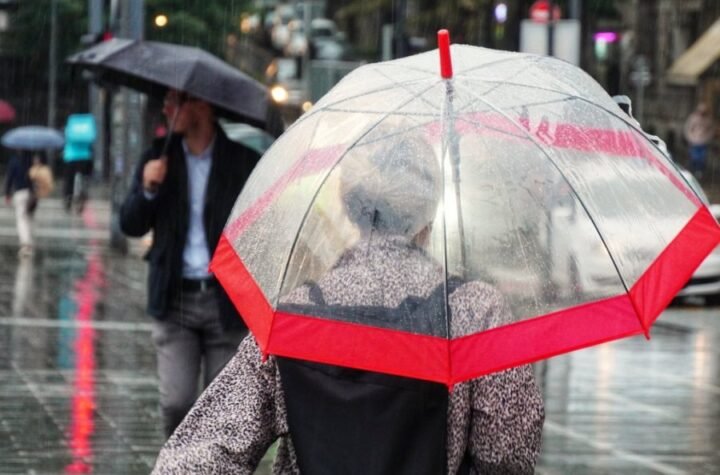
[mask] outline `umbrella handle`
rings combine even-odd
[[[160,182],[154,181],[150,181],[150,182],[146,188],[147,191],[152,194],[156,194],[159,190],[162,183]],[[166,155],[162,155],[156,159],[162,161],[167,167],[167,157]]]
[[[168,131],[163,143],[163,146],[160,155],[157,159],[164,162],[167,167],[167,153],[170,143],[172,135],[179,112],[177,107],[174,112],[170,121]],[[161,183],[157,182],[149,182],[148,192],[153,194],[158,193]]]

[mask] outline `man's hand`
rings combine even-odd
[[[167,171],[167,158],[165,156],[148,161],[145,165],[143,171],[143,186],[146,191],[153,193],[157,192],[160,185],[164,182]]]

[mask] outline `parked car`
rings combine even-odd
[[[694,272],[691,278],[676,296],[680,298],[694,296],[704,297],[706,304],[715,305],[720,305],[720,245],[713,250],[713,251]],[[676,163],[673,159],[664,141],[657,136],[645,133],[648,139],[652,141],[667,158],[672,161],[690,186],[710,210],[716,220],[720,220],[720,205],[710,205],[706,194],[693,174]],[[626,113],[637,127],[641,128],[641,124],[634,119],[632,112],[632,104],[630,98],[625,95],[617,95],[612,97],[622,111]]]
[[[345,35],[338,31],[334,21],[326,18],[316,18],[311,21],[311,30],[306,32],[303,20],[297,19],[291,21],[288,25],[289,39],[285,47],[284,52],[287,56],[302,56],[307,52],[308,42],[308,32],[312,46],[312,50],[311,55],[313,59],[344,59],[348,48],[344,41]]]
[[[242,144],[256,151],[262,156],[275,140],[273,136],[263,130],[257,128],[244,123],[240,123],[222,122],[221,125],[228,138],[234,141]]]
[[[683,288],[676,296],[680,298],[694,296],[703,297],[707,305],[720,305],[720,245],[713,250],[713,251],[702,263],[694,273],[691,278]],[[694,176],[688,170],[679,167],[681,172],[688,182],[708,207],[715,219],[720,221],[720,205],[717,204],[709,205],[707,197]]]
[[[295,8],[291,5],[285,4],[281,4],[277,6],[273,15],[273,25],[271,31],[271,40],[273,47],[282,52],[287,45],[290,39],[290,35],[289,24],[296,19],[296,15]]]
[[[282,107],[300,108],[308,99],[300,73],[301,65],[299,58],[290,58],[280,57],[273,60],[267,68],[265,74],[265,81],[270,87],[271,95],[276,104]]]
[[[583,207],[569,188],[565,193],[561,190],[553,199],[543,226],[541,240],[548,253],[549,278],[554,288],[553,294],[562,301],[579,301],[589,298],[602,298],[617,294],[622,288],[614,262],[610,260],[604,242],[599,239],[594,222],[586,217]],[[638,194],[634,190],[647,186],[657,173],[638,168],[633,170],[633,174],[628,176],[624,187],[605,180],[600,172],[583,186],[598,200],[608,200],[598,205],[603,210],[602,231],[609,236],[621,236],[627,233],[628,221],[616,204],[637,199]],[[720,250],[716,249],[697,270],[688,284],[679,296],[702,295],[720,303]],[[651,262],[659,250],[646,247],[640,239],[619,240],[615,239],[613,251],[614,260],[627,262],[632,269],[632,262]],[[690,185],[706,204],[708,200],[694,177],[686,171],[680,170]],[[665,218],[659,211],[660,207],[656,205],[655,210],[659,230],[666,227],[662,222]],[[712,210],[720,216],[720,206],[713,206]],[[676,226],[676,223],[667,222],[667,226]]]

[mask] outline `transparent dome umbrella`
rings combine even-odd
[[[35,151],[50,149],[61,149],[64,145],[64,138],[62,133],[54,129],[43,126],[23,126],[9,130],[0,138],[0,142],[4,146],[11,149]]]
[[[448,46],[440,36],[442,67],[438,75],[438,51],[362,66],[343,79],[269,149],[249,179],[230,216],[211,266],[253,333],[263,353],[453,384],[486,374],[623,337],[649,333],[653,322],[720,240],[720,227],[674,166],[642,133],[593,79],[570,64],[551,58],[459,45]],[[413,269],[370,260],[380,236],[389,228],[424,238],[412,240],[431,264]],[[371,281],[344,280],[351,306],[339,299],[307,298],[329,273],[341,272],[351,259],[366,261],[369,276],[386,271],[397,277],[379,288]],[[472,306],[454,301],[457,289],[474,281],[494,290],[509,310],[502,319],[479,298]],[[415,296],[398,286],[430,279],[433,272],[441,284]],[[388,306],[386,297],[395,292],[407,298]],[[414,312],[408,309],[428,304],[433,312]]]

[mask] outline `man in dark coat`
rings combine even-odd
[[[170,436],[192,405],[198,394],[198,382],[201,371],[205,388],[234,354],[247,329],[228,297],[209,272],[208,265],[236,199],[259,157],[254,151],[229,140],[217,124],[211,104],[170,89],[165,98],[163,111],[172,127],[167,152],[163,155],[164,139],[158,139],[144,156],[136,171],[131,188],[120,211],[120,227],[128,235],[136,238],[153,231],[153,244],[146,256],[149,266],[148,293],[148,313],[155,318],[153,338],[157,353],[162,415],[166,435]]]

